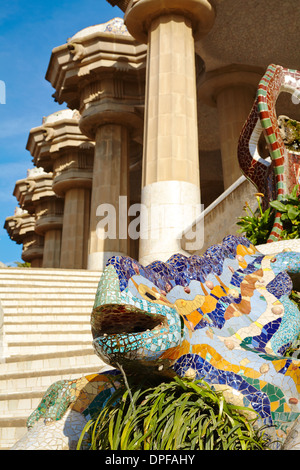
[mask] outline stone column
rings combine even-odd
[[[211,106],[217,107],[221,151],[224,185],[225,190],[235,182],[242,175],[239,165],[237,155],[237,148],[239,136],[243,126],[251,110],[255,97],[257,87],[263,72],[260,68],[240,65],[234,65],[215,70],[207,73],[205,79],[200,85],[198,89],[198,96],[200,100]]]
[[[56,229],[51,229],[45,230],[44,235],[44,249],[43,268],[60,268],[61,244],[61,238],[62,232],[60,228]]]
[[[121,19],[115,19],[106,23],[82,30],[69,39],[67,44],[53,50],[46,78],[51,82],[56,89],[55,97],[60,104],[65,101],[70,108],[79,110],[81,117],[79,125],[82,133],[95,142],[95,150],[91,202],[90,233],[87,268],[93,270],[103,270],[108,258],[118,254],[129,255],[129,247],[127,229],[127,210],[130,199],[128,179],[129,179],[129,142],[133,139],[142,138],[143,130],[143,113],[145,82],[146,47],[129,34]]]
[[[60,267],[66,269],[87,269],[87,255],[89,234],[91,187],[92,183],[94,152],[94,143],[90,141],[80,132],[79,125],[80,114],[76,111],[62,110],[43,119],[43,125],[31,130],[27,146],[34,158],[34,162],[38,167],[43,167],[48,171],[53,172],[53,190],[55,194],[64,199],[64,210],[62,234]],[[45,238],[46,246],[54,244],[59,235],[54,233]]]
[[[90,143],[85,143],[78,147],[69,149],[53,155],[53,170],[54,174],[53,189],[56,194],[64,198],[64,213],[62,235],[61,256],[60,267],[66,269],[87,269],[87,259],[90,223],[91,197],[92,178],[93,174],[94,144]]]
[[[146,79],[144,142],[142,185],[142,214],[141,218],[142,230],[140,244],[140,263],[148,264],[155,259],[167,260],[173,253],[182,251],[180,245],[181,231],[192,223],[200,211],[200,185],[197,116],[195,53],[194,41],[209,31],[214,21],[214,12],[210,4],[205,0],[167,0],[163,2],[156,0],[140,0],[130,3],[125,15],[125,22],[130,33],[138,40],[148,43],[148,57]]]
[[[86,269],[87,265],[88,240],[89,236],[90,210],[91,191],[87,188],[74,188],[68,190],[65,195],[64,212],[62,236],[61,255],[60,267],[68,269]]]
[[[60,268],[62,226],[63,222],[64,200],[61,198],[57,197],[52,188],[53,177],[52,173],[43,173],[34,177],[34,180],[30,182],[30,188],[33,193],[32,198],[35,208],[35,216],[36,220],[35,227],[35,232],[40,235],[44,236],[43,268]]]
[[[14,216],[6,218],[4,227],[7,231],[11,239],[17,243],[23,245],[22,256],[23,261],[30,263],[32,268],[37,268],[42,267],[43,260],[44,238],[36,233],[35,232],[35,217],[27,212],[27,211],[20,208],[16,208]]]
[[[45,172],[42,168],[34,168],[28,171],[27,178],[16,182],[14,193],[20,205],[21,209],[28,211],[34,217],[35,221],[34,230],[36,234],[44,238],[43,264],[42,265],[43,268],[60,268],[61,237],[64,205],[64,200],[60,198],[54,193],[52,188],[53,180],[53,174]]]
[[[91,212],[90,233],[88,263],[88,269],[102,269],[110,257],[114,255],[127,255],[129,250],[129,245],[127,229],[128,225],[127,216],[128,212],[129,190],[129,140],[128,129],[124,126],[120,124],[106,124],[98,128],[96,133],[95,148],[95,154],[93,178]],[[107,224],[103,225],[106,220]]]

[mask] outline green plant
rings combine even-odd
[[[20,268],[29,268],[31,267],[31,263],[29,262],[22,262],[16,261],[14,262],[17,267]],[[7,267],[12,267],[11,265]]]
[[[252,244],[257,245],[266,243],[272,228],[274,220],[274,212],[270,206],[266,211],[263,212],[260,199],[264,195],[260,193],[255,194],[258,204],[258,210],[254,213],[247,202],[245,204],[244,209],[247,215],[243,217],[240,217],[237,223],[241,228],[237,232],[246,236]]]
[[[151,388],[133,385],[130,398],[128,388],[123,384],[111,397],[96,419],[90,419],[83,431],[77,449],[87,446],[86,438],[88,434],[88,449],[93,450],[255,450],[263,450],[268,448],[269,440],[265,435],[263,429],[254,429],[254,422],[248,419],[245,414],[247,408],[234,406],[226,402],[222,393],[212,390],[203,380],[191,381],[177,377],[170,381],[161,383]]]
[[[295,185],[292,192],[279,201],[278,200],[270,202],[270,206],[281,213],[281,221],[283,226],[283,230],[281,236],[282,240],[289,239],[300,238],[300,200],[298,196],[299,185]]]
[[[267,242],[270,233],[273,226],[275,215],[279,211],[281,215],[280,219],[282,223],[283,229],[281,233],[281,239],[284,240],[300,238],[300,200],[298,196],[299,189],[299,185],[295,185],[291,193],[286,195],[280,200],[275,200],[270,202],[270,206],[267,210],[263,212],[261,205],[260,197],[264,195],[260,193],[255,194],[258,204],[258,210],[254,213],[247,202],[245,204],[244,209],[247,215],[239,218],[238,224],[241,228],[236,232],[243,234],[255,245],[263,244]]]

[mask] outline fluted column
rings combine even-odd
[[[69,269],[85,269],[87,265],[88,240],[89,236],[90,212],[91,190],[87,188],[74,188],[68,190],[65,195],[61,250],[60,268]]]
[[[43,268],[60,268],[61,244],[61,238],[62,232],[60,228],[56,229],[50,229],[45,232],[44,237],[44,247]]]
[[[198,88],[198,95],[199,99],[209,105],[217,108],[219,129],[224,186],[225,190],[235,182],[242,174],[239,165],[237,155],[237,149],[239,137],[244,124],[251,110],[255,97],[257,86],[262,75],[261,68],[238,65],[233,65],[207,73],[205,80]]]
[[[94,150],[94,144],[86,142],[76,148],[72,147],[60,152],[54,154],[52,158],[54,162],[53,165],[54,178],[53,183],[53,189],[56,194],[64,198],[64,210],[62,234],[61,253],[60,267],[66,269],[87,269],[87,261],[88,247],[90,224],[91,196],[91,192],[93,172]]]
[[[129,190],[129,138],[128,129],[124,126],[120,124],[107,124],[99,127],[96,133],[95,146],[95,153],[91,205],[90,239],[89,244],[88,269],[100,269],[104,267],[108,259],[114,255],[127,255],[129,250],[129,246],[127,229],[128,225],[127,216],[128,212]]]
[[[182,230],[193,222],[200,210],[200,184],[198,142],[195,52],[194,44],[195,38],[207,33],[213,25],[214,13],[210,4],[205,0],[188,0],[184,2],[176,0],[168,0],[163,2],[156,0],[140,0],[130,5],[125,15],[125,22],[130,33],[137,39],[148,43],[148,57],[146,79],[146,90],[142,190],[142,205],[140,251],[140,263],[147,264],[156,259],[165,260],[175,252],[180,252],[180,241]],[[154,214],[158,209],[160,214]]]

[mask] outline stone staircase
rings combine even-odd
[[[90,327],[90,316],[98,283],[101,273],[82,270],[15,268],[1,268],[0,273],[0,299],[3,321],[0,327],[0,449],[9,449],[26,431],[26,421],[31,412],[35,409],[47,388],[57,380],[74,378],[104,370],[106,367],[95,354],[92,345],[92,337]]]

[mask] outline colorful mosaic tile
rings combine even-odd
[[[278,65],[270,64],[259,84],[256,98],[249,116],[241,133],[238,146],[238,156],[240,167],[245,176],[252,182],[260,193],[264,194],[263,204],[266,208],[269,201],[282,198],[292,190],[295,184],[299,184],[300,155],[289,151],[285,146],[280,133],[275,107],[278,96],[283,90],[292,94],[300,90],[300,71],[288,69]],[[268,241],[278,241],[282,230],[281,215],[279,211],[275,216],[273,227]],[[270,161],[261,157],[258,150],[258,142],[262,131],[270,153]]]
[[[124,370],[129,374],[177,374],[183,377],[203,378],[215,389],[222,390],[228,400],[258,413],[261,422],[271,426],[278,438],[283,440],[288,430],[300,413],[300,361],[283,355],[300,333],[300,313],[296,305],[289,297],[293,286],[289,273],[299,273],[299,253],[284,252],[273,255],[263,255],[244,237],[227,236],[221,244],[209,248],[203,256],[192,256],[174,255],[165,263],[157,262],[145,267],[128,257],[114,257],[109,261],[100,281],[91,320],[95,351],[106,362],[117,370],[107,374],[98,374],[73,381],[61,381],[50,387],[38,408],[30,417],[28,423],[30,428],[41,419],[60,420],[68,408],[89,417],[102,407],[116,385],[118,370]]]

